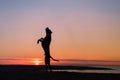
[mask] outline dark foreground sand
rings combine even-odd
[[[42,66],[27,66],[23,65],[25,66],[21,65],[0,65],[0,80],[120,80],[120,74],[104,73],[83,73],[67,72],[47,72],[43,71],[44,67]],[[111,70],[107,68],[103,68],[89,67],[85,67],[81,66],[83,67],[73,66],[75,67],[71,66],[53,66],[54,69],[70,69],[85,70],[95,70],[93,69],[102,70]]]

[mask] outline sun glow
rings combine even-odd
[[[39,65],[44,62],[38,59],[36,59],[31,61],[36,65]]]

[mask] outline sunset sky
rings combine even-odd
[[[120,0],[0,0],[0,59],[10,59],[37,58],[44,59],[44,52],[40,44],[37,44],[37,39],[38,39],[45,36],[45,28],[48,27],[52,30],[53,34],[52,35],[52,40],[50,48],[51,50],[51,55],[56,58],[58,59],[62,59],[93,60],[103,60],[120,61]]]

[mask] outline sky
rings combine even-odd
[[[0,0],[0,59],[10,59],[37,58],[44,59],[44,52],[41,46],[41,45],[36,43],[38,39],[45,36],[45,28],[48,27],[52,30],[52,40],[50,48],[52,56],[58,59],[69,59],[90,60],[103,60],[120,61],[120,4],[120,0]]]

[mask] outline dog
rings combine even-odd
[[[48,70],[48,66],[51,72],[52,70],[50,63],[50,58],[55,61],[60,61],[58,60],[57,60],[52,57],[51,58],[50,51],[50,47],[49,49],[51,41],[51,36],[52,32],[48,27],[44,30],[46,31],[46,35],[45,38],[42,38],[38,39],[37,43],[39,44],[40,41],[42,46],[42,47],[45,53],[44,56],[45,54],[45,60],[46,72]]]

